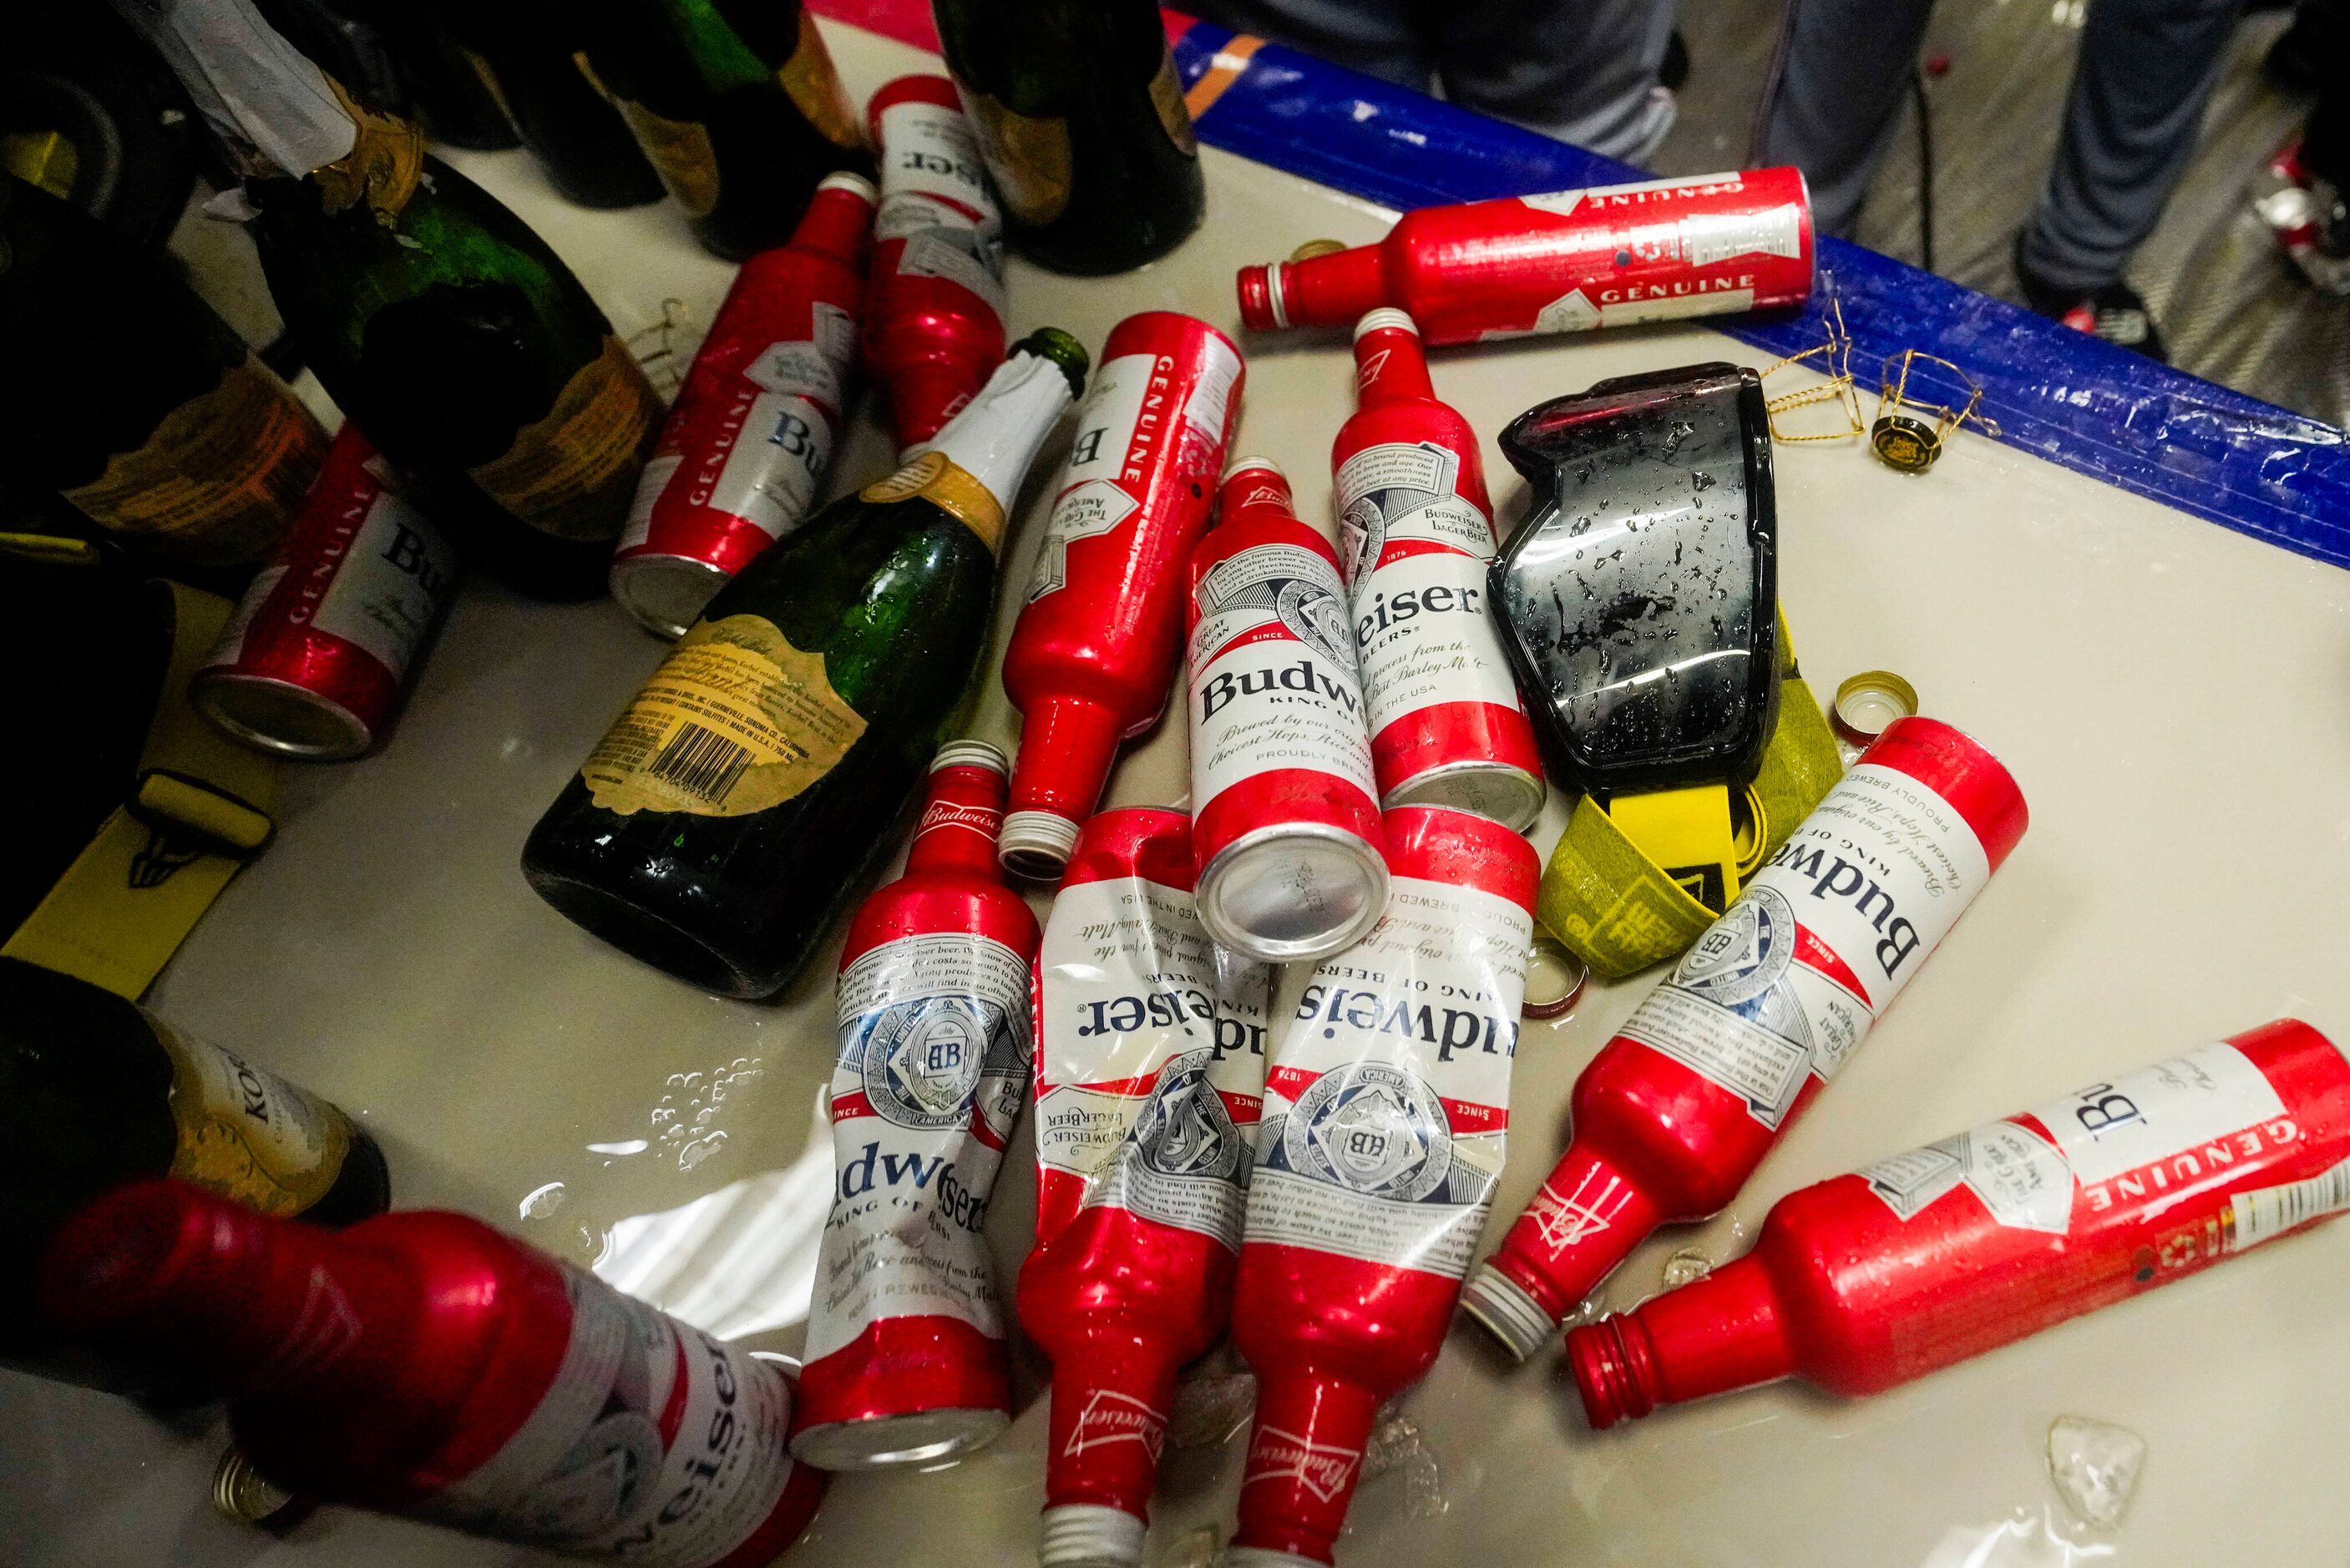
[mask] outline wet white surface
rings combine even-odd
[[[1855,443],[1781,447],[1782,594],[1805,670],[1824,700],[1852,671],[1890,668],[2012,765],[2034,820],[2014,857],[1731,1214],[1654,1239],[1607,1287],[1616,1307],[1655,1291],[1674,1251],[1735,1256],[1770,1201],[1788,1189],[2284,1012],[2350,1034],[2350,576],[1967,436],[1924,478],[1893,474]],[[278,841],[225,896],[154,992],[161,1011],[362,1113],[391,1158],[399,1202],[464,1209],[757,1348],[797,1352],[830,1172],[819,1107],[830,1064],[831,952],[774,1008],[714,1000],[602,947],[531,896],[515,867],[525,833],[661,651],[611,604],[541,607],[478,583],[466,591],[389,747],[374,759],[292,774]],[[2350,1490],[2338,1483],[2350,1224],[2303,1237],[1868,1402],[1842,1403],[1791,1387],[1749,1392],[1592,1436],[1559,1386],[1555,1354],[1506,1372],[1465,1327],[1401,1410],[1441,1495],[1397,1497],[1340,1543],[1341,1568],[1509,1564],[2002,1568],[2059,1564],[2339,1563],[2350,1533]],[[0,1561],[51,1568],[497,1564],[536,1560],[437,1532],[330,1510],[281,1542],[216,1520],[205,1497],[218,1433],[172,1434],[103,1397],[0,1375]],[[1383,214],[1289,177],[1211,151],[1209,226],[1139,276],[1072,282],[1014,267],[1014,330],[1059,324],[1092,347],[1135,308],[1183,307],[1232,328],[1232,271],[1322,234],[1367,240]],[[1021,1415],[994,1447],[941,1472],[840,1480],[792,1564],[1019,1563],[1043,1490],[1039,1363],[1024,1353]],[[520,152],[457,158],[565,252],[625,334],[675,317],[687,349],[731,277],[663,208],[602,215],[563,206]],[[1699,327],[1442,352],[1437,387],[1489,436],[1523,407],[1607,376],[1753,352]],[[1252,342],[1241,445],[1284,460],[1309,517],[1326,509],[1328,443],[1352,405],[1343,336]],[[1528,1028],[1513,1087],[1517,1126],[1489,1243],[1551,1164],[1573,1078],[1653,980],[1592,986],[1568,1018]],[[2146,1437],[2156,1459],[2117,1531],[2073,1521],[2050,1482],[2045,1433],[2065,1413],[2106,1419]],[[1231,1519],[1243,1436],[1168,1451],[1151,1552],[1184,1563]],[[1180,735],[1160,732],[1121,763],[1111,803],[1172,802],[1183,787]],[[1027,1137],[1015,1139],[990,1226],[1007,1284],[1034,1215]],[[842,74],[858,98],[921,56],[830,26]],[[864,418],[836,462],[836,492],[889,467],[880,431]],[[1021,583],[1040,517],[1033,484],[1005,566]],[[1525,489],[1487,449],[1504,528],[1525,511]],[[991,680],[975,727],[1008,742],[1017,723]],[[1535,837],[1545,849],[1565,819],[1555,801]]]

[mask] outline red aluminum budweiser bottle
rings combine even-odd
[[[926,442],[983,387],[1004,356],[1006,339],[1001,214],[951,80],[938,75],[899,77],[877,90],[868,108],[868,125],[879,166],[880,191],[863,337],[864,361],[886,401],[901,448]]]
[[[778,1366],[702,1334],[463,1215],[397,1211],[337,1232],[265,1216],[177,1182],[150,1181],[120,1189],[84,1208],[62,1228],[39,1267],[40,1300],[54,1322],[100,1349],[171,1359],[228,1388],[234,1439],[256,1469],[281,1488],[569,1555],[674,1568],[752,1568],[767,1563],[800,1534],[825,1490],[823,1473],[792,1462],[785,1447],[793,1383]]]
[[[2350,1064],[2325,1036],[2300,1022],[2281,1021],[2036,1106],[2029,1111],[1787,1195],[1766,1216],[1752,1251],[1700,1280],[1568,1334],[1567,1355],[1591,1423],[1600,1428],[1679,1402],[1792,1376],[1846,1397],[1873,1394],[2178,1279],[2350,1208]]]
[[[1244,1470],[1232,1561],[1262,1567],[1330,1562],[1379,1406],[1422,1377],[1438,1355],[1503,1167],[1510,1085],[1541,861],[1523,837],[1482,816],[1449,809],[1407,805],[1386,815],[1391,882],[1383,919],[1359,944],[1315,969],[1271,1064],[1232,1310],[1234,1342],[1260,1379],[1255,1422]]]
[[[1180,1366],[1207,1351],[1224,1330],[1263,1085],[1271,971],[1212,946],[1194,913],[1189,817],[1178,810],[1131,808],[1102,812],[1087,823],[1047,921],[1035,973],[1038,1232],[1018,1283],[1021,1324],[1054,1363],[1040,1568],[1116,1568],[1141,1561],[1145,1525]]]
[[[865,290],[863,275],[875,199],[872,185],[852,173],[825,178],[788,244],[744,261],[692,363],[646,466],[609,574],[612,595],[645,628],[672,639],[683,634],[719,587],[772,543],[795,529],[821,499],[831,454],[839,434]]]
[[[1545,795],[1542,761],[1486,600],[1487,566],[1497,548],[1477,436],[1462,417],[1435,397],[1417,327],[1403,311],[1381,307],[1364,316],[1354,335],[1358,410],[1341,429],[1333,448],[1334,496],[1381,805],[1430,804],[1472,810],[1522,832],[1538,817]]]
[[[837,986],[838,1051],[829,1102],[837,1180],[818,1256],[792,1454],[827,1471],[939,1462],[990,1442],[1010,1421],[1010,1382],[1003,1312],[982,1229],[1003,1152],[1027,1094],[1031,1054],[1027,993],[1039,929],[1026,904],[1003,884],[994,858],[1007,764],[994,746],[964,740],[939,752],[903,876],[868,898],[850,925]]]
[[[191,699],[218,727],[251,745],[289,756],[325,760],[358,757],[384,735],[400,706],[411,662],[454,594],[459,570],[455,555],[437,529],[383,483],[372,447],[348,421],[331,443],[319,479],[297,513],[278,556],[253,580],[220,639],[191,680]]]
[[[1148,732],[1161,717],[1180,649],[1180,576],[1208,521],[1245,375],[1239,352],[1221,331],[1191,317],[1154,310],[1126,318],[1107,338],[1063,472],[1026,599],[1003,659],[1004,688],[1025,716],[1001,850],[1006,867],[1039,880],[1057,876],[1099,796],[1120,740]]]
[[[1814,240],[1807,191],[1799,170],[1783,167],[1494,200],[1407,212],[1381,242],[1306,259],[1244,267],[1236,278],[1243,320],[1252,330],[1353,323],[1373,307],[1390,305],[1409,312],[1429,344],[1440,345],[1799,305],[1810,296],[1814,269]]]
[[[1839,1070],[2019,841],[2029,821],[2023,798],[2005,767],[1965,734],[1934,720],[1908,716],[1890,724],[1583,1071],[1571,1097],[1573,1139],[1562,1159],[1463,1295],[1466,1309],[1522,1360],[1659,1224],[1704,1218],[1730,1203],[1775,1141]]]
[[[1215,942],[1268,962],[1318,959],[1350,945],[1376,923],[1385,905],[1387,877],[1365,709],[1356,670],[1354,641],[1335,552],[1321,535],[1297,519],[1283,472],[1267,460],[1244,457],[1229,469],[1220,493],[1221,520],[1191,556],[1187,610],[1192,833],[1199,918]]]

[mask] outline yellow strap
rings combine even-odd
[[[1635,797],[1618,796],[1610,810],[1596,808],[1589,799],[1578,803],[1544,871],[1535,911],[1543,927],[1605,979],[1620,978],[1681,952],[1711,924],[1716,915],[1690,894],[1625,830],[1627,807],[1644,831],[1656,826]],[[1706,785],[1720,800],[1725,854],[1731,864],[1725,888],[1735,886],[1814,808],[1843,771],[1832,732],[1814,694],[1800,676],[1788,675],[1782,682],[1778,721],[1746,799],[1754,825],[1742,844],[1731,831],[1727,787]],[[1657,793],[1686,796],[1703,793],[1695,789]]]
[[[172,583],[173,619],[171,658],[130,801],[111,814],[94,838],[0,951],[95,983],[130,999],[140,997],[239,867],[270,836],[276,785],[276,763],[220,736],[189,704],[186,689],[234,609],[224,598]]]
[[[1714,912],[1725,908],[1742,882],[1736,867],[1740,857],[1733,829],[1731,788],[1723,783],[1618,795],[1604,808],[1625,837],[1669,880]]]

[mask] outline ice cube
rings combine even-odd
[[[2127,1507],[2143,1468],[2147,1446],[2144,1438],[2124,1428],[2086,1417],[2061,1415],[2049,1425],[2047,1453],[2050,1474],[2067,1507],[2083,1521],[2102,1528],[2116,1527]]]

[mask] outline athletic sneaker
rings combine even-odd
[[[2091,292],[2051,283],[2030,272],[2022,258],[2022,235],[2015,241],[2014,269],[2026,305],[2040,316],[2168,364],[2167,346],[2142,296],[2118,279]]]
[[[2251,205],[2290,260],[2319,289],[2334,295],[2350,296],[2350,206],[2338,186],[2312,171],[2302,160],[2300,140],[2296,139],[2280,149],[2254,179]]]

